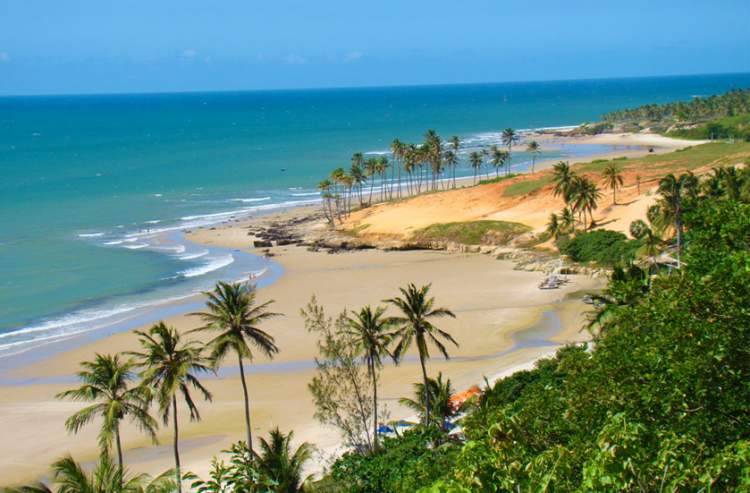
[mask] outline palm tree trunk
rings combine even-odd
[[[119,421],[115,428],[116,445],[117,449],[118,460],[118,464],[121,470],[123,469],[123,455],[121,441],[119,426]]]
[[[252,442],[251,424],[249,405],[249,401],[248,390],[245,378],[242,356],[238,354],[238,360],[240,371],[242,385],[244,397],[245,418],[248,449],[252,458],[253,447]]]
[[[178,438],[179,434],[177,414],[177,407],[176,394],[173,394],[172,398],[173,418],[174,435],[173,442],[173,449],[175,461],[175,476],[179,493],[181,493],[182,489],[181,478],[180,465],[180,461],[178,445]]]
[[[377,451],[378,445],[378,418],[377,395],[377,377],[375,371],[374,365],[374,361],[370,361],[370,369],[373,385],[373,445],[373,449]]]
[[[429,397],[428,377],[427,375],[425,363],[424,356],[420,350],[420,362],[423,375],[423,380],[425,407],[426,411],[425,416],[425,424],[429,426],[430,420],[430,413],[431,407]]]

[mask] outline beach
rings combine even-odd
[[[278,222],[307,221],[306,232],[323,234],[328,230],[320,217],[319,206],[307,206],[256,218],[235,218],[221,225],[198,227],[185,232],[186,240],[201,246],[268,257],[280,274],[275,281],[258,289],[259,301],[274,300],[272,309],[285,315],[269,321],[266,327],[282,351],[271,361],[259,355],[248,368],[254,433],[261,436],[274,427],[294,431],[296,440],[314,443],[319,451],[309,472],[320,472],[330,457],[341,450],[338,432],[315,421],[313,405],[307,387],[314,374],[316,339],[305,330],[300,311],[314,295],[330,316],[367,305],[379,305],[408,283],[429,284],[438,304],[454,310],[457,318],[440,324],[460,343],[458,348],[450,348],[451,361],[433,356],[428,367],[432,375],[442,372],[458,390],[532,366],[535,360],[552,354],[560,344],[584,341],[589,334],[581,330],[589,307],[581,302],[582,294],[602,288],[605,280],[576,274],[559,290],[538,290],[543,272],[515,270],[513,262],[495,259],[494,255],[425,250],[387,251],[381,249],[347,250],[332,254],[295,245],[253,248],[255,230]],[[0,434],[17,445],[15,452],[0,458],[0,475],[12,483],[34,480],[46,474],[48,464],[68,452],[81,461],[93,461],[97,457],[96,422],[74,437],[65,432],[63,421],[81,405],[55,399],[53,395],[74,385],[79,362],[91,359],[95,354],[138,350],[137,337],[129,330],[91,340],[84,338],[67,350],[5,372],[0,390]],[[244,436],[242,395],[236,364],[229,360],[219,376],[204,378],[214,402],[199,404],[202,421],[181,423],[181,452],[184,469],[205,475],[211,458]],[[366,214],[373,228],[412,230],[425,221],[445,220],[458,210],[471,211],[472,216],[455,217],[462,221],[498,212],[483,211],[481,203],[468,201],[461,210],[454,206],[466,198],[455,194],[494,193],[491,185],[417,197],[393,204],[382,204],[353,214],[343,229],[362,220],[359,215]],[[171,467],[170,430],[159,431],[160,445],[154,446],[128,423],[123,430],[126,463],[133,470],[156,474]],[[412,384],[421,378],[412,354],[398,367],[388,363],[382,372],[380,393],[391,419],[405,418],[412,413],[397,404],[398,398],[412,394]],[[635,157],[650,154],[640,137],[620,137],[616,141],[627,149],[589,156],[589,160],[626,155]],[[184,333],[199,327],[199,319],[183,313],[164,320]],[[535,208],[527,208],[511,217],[538,229]],[[394,226],[371,215],[395,213],[402,219]],[[669,152],[683,142],[662,142],[655,152]],[[193,296],[189,305],[200,307],[203,297]],[[541,172],[553,163],[541,161],[536,168]],[[208,335],[198,333],[189,335],[205,341]],[[459,184],[460,188],[472,184],[465,177]],[[559,136],[540,135],[542,142]],[[588,143],[579,137],[575,143]]]
[[[579,276],[560,291],[538,291],[540,273],[515,271],[511,263],[484,255],[421,251],[384,252],[376,249],[331,255],[294,246],[274,248],[274,260],[284,267],[284,275],[275,283],[259,290],[259,300],[275,300],[273,309],[286,315],[267,324],[281,351],[272,363],[260,355],[253,363],[260,368],[249,375],[254,428],[261,436],[273,426],[295,431],[296,439],[313,442],[323,451],[333,451],[340,440],[335,430],[323,427],[314,421],[312,403],[306,387],[313,375],[311,360],[316,356],[315,339],[305,331],[299,311],[314,294],[330,315],[367,304],[379,304],[408,282],[430,283],[438,303],[455,311],[457,318],[441,324],[461,345],[450,350],[453,360],[432,359],[429,364],[431,374],[441,371],[461,390],[497,373],[534,360],[555,350],[553,345],[527,344],[514,340],[513,335],[550,317],[557,319],[543,339],[560,343],[582,340],[586,334],[579,331],[584,306],[578,299],[566,300],[566,293],[596,289],[602,281]],[[52,395],[72,385],[48,383],[73,374],[81,361],[100,353],[137,349],[137,339],[132,333],[119,333],[9,373],[39,379],[37,385],[1,386],[0,433],[6,442],[17,444],[13,454],[5,454],[0,461],[0,475],[11,483],[32,480],[44,474],[50,462],[66,452],[83,461],[96,459],[96,423],[74,437],[65,433],[64,419],[81,405],[54,399]],[[235,368],[234,375],[206,380],[215,402],[199,404],[203,420],[182,425],[182,455],[185,469],[205,474],[211,457],[243,436],[242,394]],[[133,470],[156,473],[169,468],[172,460],[168,429],[160,431],[161,447],[150,447],[145,437],[128,425],[123,430],[126,463]],[[419,380],[419,367],[409,360],[398,367],[387,365],[382,376],[382,395],[393,419],[410,415],[396,404],[396,398],[411,394],[411,384]],[[192,239],[233,248],[248,248],[246,224],[239,224],[197,231]],[[195,317],[179,316],[166,321],[184,332],[199,325]]]

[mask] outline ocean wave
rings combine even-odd
[[[218,257],[207,263],[199,266],[184,270],[179,273],[181,277],[190,278],[200,276],[222,268],[233,263],[235,258],[230,253],[229,255]]]
[[[271,196],[265,196],[267,197],[253,198],[237,198],[229,199],[230,202],[234,202],[251,203],[264,201],[271,200]]]
[[[370,151],[362,153],[365,155],[387,155],[391,153],[391,151],[389,150],[379,150],[377,151]]]
[[[113,240],[111,241],[103,242],[103,245],[112,246],[119,245],[125,242],[127,240]]]
[[[161,220],[157,220],[159,219],[155,220],[151,220],[145,221],[145,223],[150,224],[157,224],[161,222]]]
[[[302,192],[298,193],[292,193],[291,195],[296,197],[311,196],[319,196],[320,194],[320,192]]]
[[[101,232],[97,232],[93,233],[81,233],[77,235],[78,237],[85,238],[92,238],[101,237],[105,235],[105,233]]]
[[[191,260],[199,258],[209,254],[209,250],[202,250],[202,251],[191,253],[185,254],[177,257],[181,260]]]
[[[135,243],[137,244],[127,245],[123,245],[124,248],[135,250],[142,249],[147,247],[150,245],[143,243]]]

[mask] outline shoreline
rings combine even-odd
[[[457,389],[469,387],[488,375],[503,376],[524,368],[555,351],[557,346],[543,345],[517,346],[514,337],[537,326],[547,313],[554,312],[560,318],[560,327],[544,341],[564,344],[588,339],[579,329],[585,305],[574,299],[566,299],[566,293],[598,289],[603,281],[575,275],[573,284],[554,293],[537,291],[536,285],[540,274],[514,270],[512,263],[482,255],[423,250],[387,252],[380,250],[355,251],[329,255],[290,245],[271,248],[284,273],[274,282],[259,289],[260,301],[272,298],[285,307],[286,319],[270,324],[282,352],[265,371],[249,371],[256,407],[252,410],[257,434],[276,426],[295,430],[297,439],[311,441],[323,450],[336,450],[338,434],[313,420],[306,385],[313,373],[309,366],[315,341],[302,331],[298,311],[315,292],[330,316],[343,309],[379,302],[407,282],[433,282],[437,302],[456,311],[459,319],[453,329],[462,331],[461,345],[452,361],[430,360],[430,373],[445,372]],[[27,379],[11,386],[0,381],[0,432],[15,443],[36,427],[50,445],[44,452],[33,447],[34,437],[12,458],[0,459],[0,474],[12,482],[30,481],[45,473],[49,463],[66,450],[82,461],[96,456],[95,426],[71,440],[61,423],[79,404],[55,401],[51,395],[71,384],[67,379],[76,371],[78,362],[91,358],[95,352],[133,350],[136,342],[131,328],[106,335],[35,362],[4,372],[12,378]],[[229,371],[205,382],[217,397],[215,405],[201,405],[205,421],[185,424],[184,467],[205,475],[210,458],[242,435],[237,377]],[[234,218],[221,224],[185,232],[189,240],[258,255],[264,251],[249,247],[252,241],[246,228],[284,218],[314,214],[317,206],[305,206],[253,218]],[[168,468],[171,459],[168,446],[150,447],[146,440],[128,427],[125,442],[127,461],[131,469],[156,474]],[[382,393],[392,412],[407,417],[395,402],[397,397],[409,394],[416,375],[413,361],[407,361],[403,366],[384,369]],[[184,331],[195,327],[195,320],[182,313],[168,317],[166,321]],[[471,287],[456,283],[456,279],[472,279]],[[169,431],[160,431],[162,443],[168,443]],[[608,157],[622,156],[624,152],[613,150]],[[645,148],[634,152],[648,154]]]

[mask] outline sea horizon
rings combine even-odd
[[[468,152],[499,143],[499,131],[507,126],[523,130],[571,126],[597,119],[605,112],[631,106],[704,96],[750,85],[750,74],[735,74],[410,86],[296,90],[0,97],[0,168],[6,172],[0,211],[4,226],[0,234],[0,262],[6,275],[0,287],[0,356],[33,349],[35,344],[108,327],[107,323],[140,307],[195,295],[220,279],[237,279],[265,272],[271,264],[260,257],[198,246],[185,241],[180,231],[320,201],[315,185],[336,166],[347,166],[354,151],[376,156],[388,153],[391,138],[417,142],[428,128],[435,128],[444,139],[456,134],[462,139],[460,177],[472,174],[465,161]],[[581,157],[603,149],[570,147],[545,151],[541,159]],[[520,149],[514,153],[513,170],[525,171],[529,157]]]

